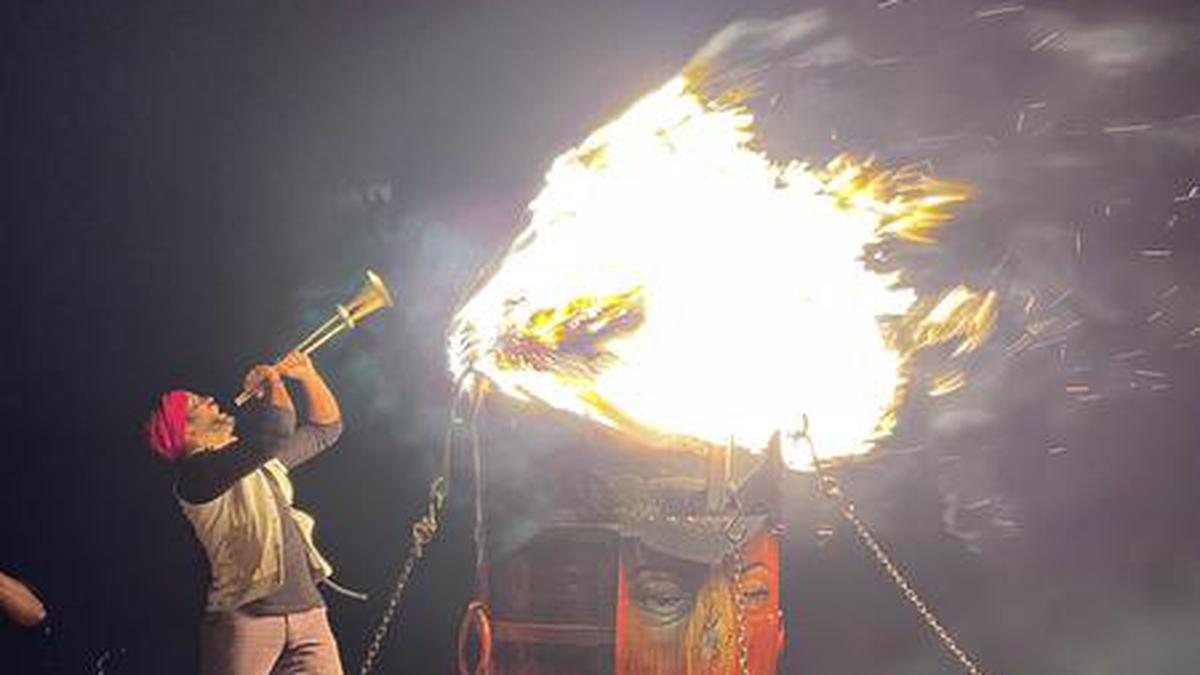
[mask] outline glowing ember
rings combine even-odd
[[[841,156],[822,168],[774,163],[754,147],[751,115],[742,106],[707,102],[678,76],[553,162],[543,190],[531,204],[531,219],[491,276],[457,313],[450,334],[449,358],[452,375],[480,375],[508,395],[545,404],[657,440],[678,438],[762,448],[772,431],[796,429],[807,414],[816,445],[827,458],[865,453],[891,431],[897,405],[912,386],[915,354],[945,344],[948,360],[976,349],[991,331],[996,296],[960,287],[925,297],[902,285],[886,251],[899,240],[926,245],[947,216],[944,207],[967,196],[960,186],[938,182],[912,170],[886,172],[868,163]],[[947,367],[922,384],[938,395],[962,385],[963,373]],[[797,446],[787,459],[792,468],[806,468],[809,457]]]

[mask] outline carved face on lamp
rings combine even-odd
[[[767,453],[744,472],[736,472],[731,455],[714,452],[707,457],[608,453],[602,447],[594,454],[562,454],[562,464],[541,463],[538,471],[546,476],[541,500],[533,498],[527,475],[511,490],[504,481],[493,482],[493,507],[490,583],[491,636],[495,643],[492,675],[743,675],[775,675],[785,641],[780,595],[780,477],[784,467],[777,443]]]
[[[740,675],[741,641],[738,634],[743,634],[749,674],[754,675],[774,675],[785,640],[779,597],[779,544],[777,535],[764,530],[751,537],[741,548],[740,562],[730,555],[715,563],[702,562],[659,551],[636,539],[624,543],[617,600],[615,671],[618,675]]]

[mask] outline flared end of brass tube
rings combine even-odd
[[[391,307],[395,305],[393,299],[381,278],[373,271],[367,269],[366,274],[368,285],[380,300],[383,307]]]
[[[380,309],[394,306],[394,302],[382,279],[371,270],[367,270],[365,283],[358,293],[347,303],[337,305],[333,316],[299,343],[294,349],[305,354],[311,353],[344,330],[354,328],[363,318]],[[234,402],[239,407],[256,394],[256,391],[244,391],[235,398]]]

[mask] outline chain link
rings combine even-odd
[[[809,447],[820,493],[829,500],[852,526],[858,538],[867,548],[903,597],[912,605],[926,625],[935,635],[944,650],[955,658],[964,671],[972,675],[984,675],[982,671],[973,658],[962,648],[933,611],[923,600],[866,525],[857,515],[854,504],[848,499],[835,478],[825,474],[808,430],[808,419],[805,415],[803,429],[795,437],[805,440]]]
[[[360,669],[360,675],[369,675],[372,671],[412,573],[418,560],[424,557],[425,548],[436,536],[439,526],[438,518],[446,501],[447,491],[447,480],[440,475],[431,482],[426,513],[412,525],[412,539],[409,551],[387,605],[373,634]]]

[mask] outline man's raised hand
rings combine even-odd
[[[296,380],[308,379],[317,375],[315,367],[310,357],[302,352],[294,350],[284,356],[275,366],[275,370],[281,376]]]

